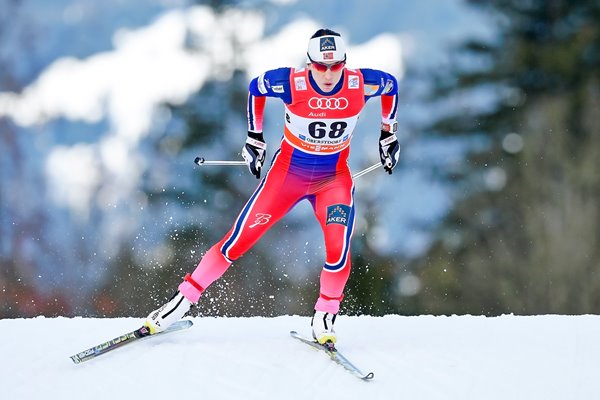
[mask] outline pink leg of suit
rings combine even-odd
[[[194,303],[198,301],[202,291],[224,274],[231,263],[251,248],[270,227],[280,219],[298,202],[303,199],[308,199],[311,203],[324,234],[326,253],[326,262],[320,277],[320,296],[315,306],[316,310],[334,313],[338,312],[345,285],[348,279],[351,267],[350,258],[350,244],[354,223],[353,182],[348,168],[345,162],[333,172],[325,173],[315,170],[308,174],[306,170],[299,170],[289,163],[290,156],[279,154],[276,157],[272,167],[242,210],[229,232],[206,253],[191,276],[192,282],[186,280],[178,287],[184,296]]]

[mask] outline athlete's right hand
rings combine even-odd
[[[251,173],[258,179],[260,179],[261,171],[262,167],[264,164],[266,156],[266,148],[267,146],[264,140],[262,132],[250,132],[249,130],[247,139],[242,151],[242,155]]]

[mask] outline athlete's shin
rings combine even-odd
[[[203,291],[216,280],[222,276],[230,265],[230,261],[225,258],[220,251],[216,244],[206,253],[192,274],[179,285],[179,291],[189,300],[194,303],[197,303]]]
[[[332,272],[325,269],[322,270],[320,278],[320,294],[315,306],[315,310],[335,314],[339,313],[340,304],[343,298],[343,291],[348,280],[351,268],[349,259],[344,268],[336,272]]]

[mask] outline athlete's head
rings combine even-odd
[[[315,63],[331,63],[346,61],[346,51],[345,44],[340,34],[330,29],[320,29],[315,32],[309,41],[307,54],[310,62]]]
[[[307,55],[309,68],[312,72],[313,78],[321,90],[328,92],[332,90],[341,78],[345,64],[346,56],[345,44],[339,33],[329,29],[319,29],[309,40]]]

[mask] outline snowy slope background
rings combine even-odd
[[[352,376],[319,352],[289,337],[288,333],[292,328],[309,335],[309,317],[285,316],[273,318],[195,318],[191,329],[136,343],[79,365],[73,364],[68,356],[138,327],[140,319],[45,318],[0,320],[2,399],[18,400],[23,399],[167,399],[374,399],[503,399],[594,399],[600,391],[598,376],[600,353],[600,317],[596,316],[506,316],[491,318],[478,316],[360,317],[340,317],[336,323],[340,340],[338,348],[361,368],[375,373],[374,381],[364,382]]]
[[[347,8],[345,2],[288,2],[290,8],[268,11],[264,18],[251,13],[218,19],[201,7],[184,7],[184,0],[104,1],[24,1],[24,24],[35,26],[43,39],[35,49],[1,48],[17,61],[16,76],[27,83],[21,92],[0,92],[0,115],[18,126],[20,143],[29,156],[23,174],[11,184],[18,215],[35,216],[38,209],[49,210],[52,230],[44,233],[48,239],[58,238],[51,252],[40,251],[37,235],[22,240],[40,266],[29,274],[40,291],[56,286],[83,287],[103,273],[102,267],[112,255],[110,241],[119,242],[121,236],[116,228],[137,230],[138,222],[127,208],[127,219],[107,208],[109,233],[84,220],[81,230],[73,229],[75,218],[65,218],[65,209],[86,217],[97,167],[103,165],[116,176],[111,193],[129,200],[138,183],[129,161],[144,156],[138,142],[150,133],[154,105],[165,102],[179,104],[208,81],[207,71],[192,67],[179,74],[154,74],[153,79],[141,79],[149,92],[122,89],[124,83],[135,84],[141,66],[162,68],[153,51],[162,51],[160,60],[174,61],[184,46],[182,25],[203,36],[227,32],[227,27],[253,27],[243,36],[252,42],[243,61],[251,75],[270,67],[301,63],[306,39],[320,25],[339,29],[348,37],[354,64],[393,70],[407,86],[403,72],[409,67],[418,70],[444,63],[448,44],[481,31],[487,21],[466,11],[462,1],[358,2]],[[287,336],[291,328],[309,334],[309,317],[282,316],[274,318],[196,318],[192,329],[142,342],[77,366],[68,356],[138,327],[141,319],[42,318],[0,320],[0,399],[205,399],[595,399],[600,391],[598,379],[600,317],[594,316],[479,317],[475,316],[429,317],[341,317],[337,323],[341,351],[363,369],[375,373],[374,382],[360,382],[322,355]],[[430,222],[446,210],[446,195],[414,171],[399,171],[401,197],[380,184],[394,199],[380,215],[392,216],[394,237],[402,238],[403,251],[418,251],[428,242],[416,230],[405,227],[406,221]],[[403,160],[452,163],[453,149],[446,144],[415,141],[403,149]],[[429,118],[432,110],[411,99],[420,82],[409,84],[399,114],[404,125],[415,126]],[[217,36],[209,36],[222,66],[234,65]],[[95,252],[83,265],[73,249],[83,242]],[[92,78],[100,65],[120,79],[102,83]],[[4,205],[0,210],[3,232],[22,229],[7,216]],[[39,200],[39,175],[49,180],[48,196]],[[11,176],[10,157],[0,157],[0,173]],[[178,84],[189,78],[185,87],[155,78],[176,76]],[[128,96],[139,91],[148,104]],[[377,11],[390,6],[384,22]],[[154,62],[136,58],[150,54]],[[402,59],[406,66],[386,63]],[[197,54],[193,64],[207,55]],[[32,62],[21,62],[33,53]]]

